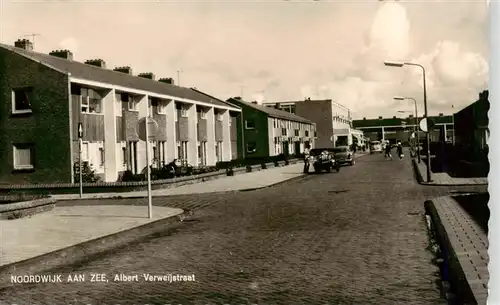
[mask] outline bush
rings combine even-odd
[[[89,162],[84,161],[86,162],[82,162],[82,182],[85,183],[95,183],[100,181],[101,180],[94,171],[89,163]],[[75,183],[79,183],[80,179],[80,169],[79,160],[77,160],[74,164],[74,179]]]
[[[261,165],[262,170],[263,169],[267,169],[266,163],[263,162]]]
[[[247,165],[246,168],[246,172],[252,172],[252,166],[251,165]]]

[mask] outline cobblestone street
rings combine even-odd
[[[194,215],[183,222],[165,229],[165,233],[153,239],[144,240],[114,253],[91,260],[81,265],[62,268],[58,273],[69,274],[87,274],[86,283],[18,284],[0,291],[0,300],[8,304],[411,304],[418,305],[445,304],[436,283],[439,279],[438,268],[431,263],[432,255],[427,249],[428,239],[424,217],[424,200],[445,195],[454,190],[448,188],[419,185],[415,180],[410,159],[385,161],[382,155],[376,154],[358,159],[355,166],[342,168],[339,173],[312,175],[269,188],[255,191],[188,195],[154,198],[154,205],[193,209]],[[196,281],[171,283],[143,281],[141,276],[147,273],[154,275],[172,274],[195,275]],[[113,282],[114,274],[138,275],[139,282]],[[109,282],[90,282],[90,273],[106,273]],[[120,200],[119,204],[147,204],[147,198]],[[88,200],[88,204],[113,204],[114,200]],[[476,190],[480,187],[471,186],[459,190]],[[69,200],[60,205],[75,204]]]

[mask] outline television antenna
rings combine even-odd
[[[33,45],[35,44],[35,40],[36,36],[41,36],[41,34],[37,33],[34,33],[25,35],[21,36],[23,37],[31,37],[31,40]]]

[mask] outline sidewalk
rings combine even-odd
[[[173,188],[169,188],[152,190],[152,196],[167,196],[218,192],[237,191],[257,189],[271,186],[275,184],[299,177],[303,175],[303,162],[295,164],[247,173],[224,177],[214,180],[192,184],[185,185]],[[123,198],[141,198],[147,196],[147,191],[131,191],[133,192],[109,193],[91,193],[83,195],[83,199],[110,198],[122,197]],[[62,194],[51,196],[58,200],[73,200],[80,199],[78,194]]]
[[[424,160],[420,163],[413,158],[413,163],[417,171],[418,178],[420,183],[424,185],[454,186],[475,185],[488,185],[488,178],[460,178],[452,177],[447,173],[431,173],[432,182],[426,182],[426,175],[427,167]]]
[[[12,220],[0,220],[0,232],[2,239],[0,250],[0,267],[73,246],[92,240],[149,224],[182,214],[182,209],[163,207],[155,207],[152,219],[148,219],[148,206],[128,206],[112,205],[110,206],[84,206],[56,207],[51,211],[29,217]],[[60,256],[64,257],[83,255],[89,255],[89,249],[73,249],[71,254],[66,253]],[[100,242],[101,246],[113,246],[114,241],[109,239]]]

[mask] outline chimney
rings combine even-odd
[[[105,70],[106,66],[105,61],[101,59],[92,59],[85,61],[85,64],[94,66],[102,68],[104,68]]]
[[[20,48],[29,51],[33,51],[33,43],[26,39],[18,39],[14,44],[14,45],[16,48]]]
[[[142,73],[138,74],[139,77],[148,79],[155,80],[155,75],[151,72],[145,72],[147,73]]]
[[[168,84],[175,85],[175,82],[173,78],[161,78],[157,81]]]
[[[379,116],[378,119],[382,119],[382,116]]]
[[[235,100],[242,100],[242,98],[238,96],[232,98]]]
[[[366,120],[366,117],[363,117],[363,120]]]
[[[439,116],[442,117],[443,115],[443,113],[439,113]]]
[[[132,68],[129,66],[125,66],[121,67],[117,67],[113,69],[114,71],[123,73],[132,75]]]
[[[253,101],[250,103],[254,104],[258,104],[257,101]]]
[[[67,50],[56,50],[49,53],[49,55],[56,57],[57,57],[69,60],[73,60],[73,54],[71,51]]]
[[[396,116],[393,116],[393,119],[396,119]]]
[[[411,113],[409,116],[409,118],[413,118],[414,117]]]

